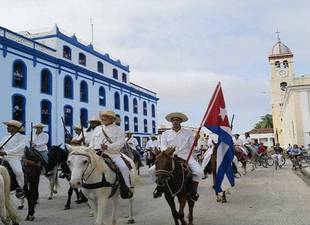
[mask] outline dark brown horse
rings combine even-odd
[[[173,157],[175,149],[169,148],[167,150],[160,153],[156,156],[155,166],[157,179],[156,180],[157,185],[164,194],[167,201],[169,205],[175,222],[175,225],[179,225],[179,220],[182,225],[186,225],[187,224],[184,218],[184,209],[187,201],[189,209],[189,216],[188,214],[189,225],[193,225],[193,210],[195,202],[191,200],[189,193],[189,188],[191,184],[191,173],[188,166],[184,160]],[[177,211],[174,199],[175,196],[177,196],[179,204],[179,210]]]
[[[25,193],[28,204],[28,213],[26,219],[27,220],[29,221],[33,221],[35,217],[34,218],[35,208],[36,204],[39,197],[38,187],[39,187],[40,176],[42,167],[41,158],[37,153],[31,150],[26,147],[24,157],[22,161],[23,163],[23,167],[25,179],[24,182],[24,187],[23,189]]]

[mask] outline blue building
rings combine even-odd
[[[132,130],[139,141],[142,145],[149,135],[157,133],[156,120],[156,113],[158,98],[154,92],[130,82],[130,73],[129,66],[124,64],[119,60],[112,59],[108,54],[104,54],[94,49],[92,44],[87,45],[78,40],[75,35],[67,35],[56,26],[51,31],[38,33],[32,33],[26,32],[16,33],[0,26],[0,72],[1,108],[0,121],[15,119],[25,122],[26,135],[30,134],[30,122],[41,122],[47,125],[46,131],[50,134],[51,144],[58,144],[64,142],[64,132],[61,119],[63,117],[67,128],[72,131],[73,126],[80,123],[80,116],[83,124],[86,128],[88,119],[92,116],[97,116],[100,110],[111,109],[115,111],[121,119],[120,125],[125,131]],[[6,128],[1,125],[0,136],[5,134]]]

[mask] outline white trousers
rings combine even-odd
[[[130,174],[129,169],[123,160],[120,155],[111,155],[110,153],[109,157],[110,156],[112,160],[113,160],[120,170],[127,186],[127,187],[131,187],[130,180]]]
[[[196,160],[192,158],[189,159],[188,164],[193,174],[193,176],[192,180],[195,182],[200,182],[200,181],[204,175],[203,173],[203,169],[202,168]],[[155,165],[151,166],[153,167],[150,167],[148,172],[151,179],[155,184],[156,180],[156,172]]]
[[[7,160],[16,176],[16,179],[22,189],[23,185],[24,187],[24,176],[22,168],[21,159],[19,157],[15,158],[11,158],[8,157],[4,159]]]

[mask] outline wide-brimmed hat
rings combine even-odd
[[[72,128],[75,130],[82,130],[82,129],[80,125],[77,125]]]
[[[183,121],[181,122],[184,122],[188,120],[188,118],[185,114],[178,112],[174,112],[169,114],[165,117],[167,121],[171,122],[171,119],[174,118],[179,118]]]
[[[92,122],[96,122],[101,123],[101,120],[98,118],[94,116],[93,118],[92,116],[92,118],[88,120],[88,123]]]
[[[114,111],[109,110],[105,111],[100,111],[99,115],[100,113],[100,116],[107,116],[115,118],[114,119],[118,118],[116,117],[116,113]]]
[[[126,134],[134,134],[134,132],[130,131],[126,131]]]
[[[14,120],[9,120],[2,123],[5,124],[7,126],[12,126],[18,128],[20,128],[19,131],[24,131],[24,127],[23,129],[22,124],[20,121]]]
[[[44,124],[40,123],[33,125],[33,128],[44,128],[46,126]]]

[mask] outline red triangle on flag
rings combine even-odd
[[[209,103],[208,108],[203,121],[203,125],[207,127],[208,126],[223,126],[230,127],[229,121],[226,109],[225,102],[221,86],[221,85],[220,81],[217,86]]]

